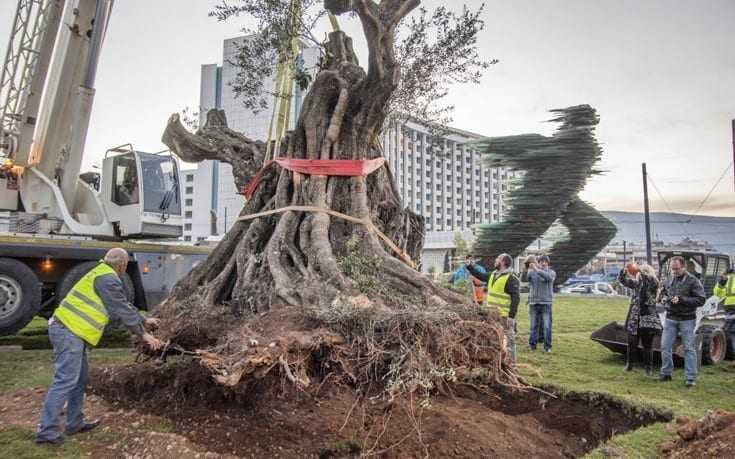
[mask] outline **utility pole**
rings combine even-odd
[[[735,119],[733,119],[732,122],[732,133],[733,153],[733,164],[734,162],[733,172],[734,186],[735,184]]]
[[[623,269],[625,269],[625,267],[627,264],[627,244],[626,240],[623,240]]]
[[[643,188],[644,194],[644,210],[645,224],[646,246],[646,257],[648,265],[652,265],[652,256],[651,233],[650,221],[649,202],[648,196],[647,175],[646,163],[642,163]]]

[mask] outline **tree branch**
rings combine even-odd
[[[230,164],[233,168],[233,173],[237,188],[242,190],[263,165],[264,158],[265,144],[259,141],[253,141],[241,134],[227,127],[227,123],[224,111],[220,110],[209,110],[206,122],[194,135],[182,125],[179,114],[175,114],[170,117],[162,138],[162,142],[181,159],[187,162],[199,162],[207,160],[218,160]]]

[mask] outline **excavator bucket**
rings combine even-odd
[[[591,333],[591,339],[603,345],[613,352],[625,354],[627,350],[627,333],[624,326],[619,324],[616,322],[612,322]]]

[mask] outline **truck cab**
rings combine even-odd
[[[135,150],[129,145],[108,150],[103,162],[103,170],[100,193],[108,218],[122,238],[147,237],[179,238],[182,234],[182,209],[179,185],[179,173],[176,161],[171,155],[165,152],[153,153],[146,153]]]

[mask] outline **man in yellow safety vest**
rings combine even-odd
[[[158,319],[145,318],[128,301],[119,275],[125,272],[128,264],[128,254],[124,249],[116,248],[108,251],[103,260],[79,280],[62,300],[49,321],[48,333],[55,355],[55,374],[45,399],[38,431],[36,435],[36,443],[62,444],[64,439],[59,428],[59,419],[65,404],[67,404],[65,434],[71,435],[91,430],[99,424],[100,420],[85,420],[82,410],[88,375],[87,346],[96,346],[101,338],[110,317],[119,319],[132,332],[140,337],[151,349],[156,350],[162,347],[162,343],[145,330],[158,327]]]
[[[723,274],[714,288],[713,294],[724,300],[724,308],[730,312],[735,312],[735,270],[730,269],[727,273]]]
[[[481,310],[487,311],[493,308],[498,309],[507,340],[507,345],[512,361],[516,360],[516,335],[517,331],[516,318],[517,311],[520,300],[520,282],[511,268],[513,260],[509,254],[501,254],[494,261],[495,270],[488,274],[479,269],[471,260],[467,264],[467,268],[472,275],[483,281],[487,282],[487,293],[484,305],[481,306]]]

